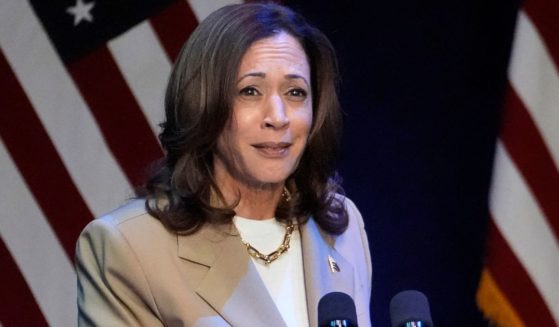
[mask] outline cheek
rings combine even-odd
[[[235,147],[245,138],[250,134],[251,129],[254,124],[254,119],[247,110],[243,110],[235,109],[231,118],[230,122],[227,126],[225,131],[223,132],[223,136],[228,144]]]
[[[300,134],[307,136],[310,132],[311,126],[312,128],[313,116],[312,109],[307,109],[309,110],[303,110],[299,112],[298,113],[295,118],[294,124],[297,131]]]
[[[216,151],[220,156],[223,159],[232,163],[238,155],[238,151],[239,127],[237,119],[233,115],[231,122],[228,122],[225,128],[220,135],[217,141]]]
[[[230,134],[236,139],[242,138],[248,136],[252,133],[254,129],[260,126],[260,122],[261,118],[256,110],[250,110],[243,108],[245,110],[235,110],[230,127]]]

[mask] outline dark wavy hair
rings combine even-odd
[[[340,234],[347,228],[348,218],[343,206],[342,197],[335,195],[342,190],[334,169],[341,125],[341,113],[336,91],[338,71],[335,53],[331,44],[324,34],[307,23],[301,16],[290,9],[276,4],[252,3],[226,6],[209,15],[197,28],[183,47],[173,68],[166,91],[165,105],[166,121],[161,124],[162,130],[159,137],[165,152],[165,156],[145,186],[144,193],[148,212],[162,221],[167,228],[186,234],[195,233],[204,223],[219,224],[230,222],[235,213],[233,207],[216,206],[216,197],[223,200],[213,174],[213,160],[218,138],[232,117],[232,104],[235,93],[238,69],[244,54],[254,42],[285,31],[299,41],[307,55],[311,72],[311,81],[313,108],[313,121],[307,144],[296,170],[284,183],[291,194],[291,201],[281,201],[276,210],[276,219],[283,221],[296,217],[300,223],[304,223],[312,216],[323,230],[335,234]]]

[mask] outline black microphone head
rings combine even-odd
[[[420,321],[424,324],[425,327],[433,327],[428,301],[426,296],[421,292],[414,290],[408,290],[397,293],[392,299],[390,303],[390,312],[392,327],[403,327],[407,322]]]
[[[340,321],[344,320],[347,322],[347,326],[358,326],[357,321],[356,307],[352,298],[347,294],[340,292],[332,292],[323,296],[318,303],[318,324],[320,327],[327,326],[329,327],[333,321]]]

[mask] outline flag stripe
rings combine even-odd
[[[11,254],[6,247],[0,236],[0,265],[2,268],[2,277],[4,281],[0,290],[0,296],[3,300],[0,306],[0,326],[47,326],[47,322],[35,301],[13,258]]]
[[[532,116],[552,156],[555,166],[559,168],[559,129],[557,125],[559,121],[559,111],[557,107],[559,100],[559,76],[547,50],[529,18],[523,12],[518,15],[516,38],[514,42],[509,77],[512,86]]]
[[[509,154],[530,188],[549,223],[557,239],[559,239],[559,203],[558,199],[559,191],[559,170],[553,165],[553,160],[531,116],[513,89],[509,85],[505,105],[507,109],[504,115],[503,128],[501,134],[501,138]]]
[[[75,281],[76,277],[72,264],[54,232],[41,211],[15,165],[11,160],[3,142],[0,141],[0,178],[3,186],[0,190],[0,213],[0,235],[14,259],[49,325],[54,326],[71,326],[75,325],[77,310],[75,301],[77,294]],[[59,212],[65,211],[66,202],[61,202],[59,206]],[[59,192],[55,188],[50,192]]]
[[[108,148],[91,114],[51,44],[35,14],[27,1],[1,1],[0,6],[0,45],[10,65],[63,161],[65,166],[88,206],[95,216],[103,214],[122,203],[123,199],[131,195],[131,188],[126,178]],[[94,158],[87,153],[95,153]]]
[[[176,59],[184,43],[188,37],[197,26],[197,21],[192,10],[185,0],[178,0],[158,14],[152,17],[150,21],[169,58],[172,62]]]
[[[523,8],[526,13],[534,23],[540,35],[541,35],[550,51],[551,57],[552,57],[556,67],[559,67],[559,18],[559,2],[555,0],[526,0],[524,3]]]
[[[73,259],[75,245],[75,241],[84,225],[94,217],[78,192],[40,121],[12,72],[1,51],[0,53],[0,76],[2,76],[2,85],[10,90],[0,97],[0,125],[0,135],[12,157],[39,205],[53,227],[69,258]]]
[[[106,142],[133,186],[139,185],[145,180],[146,168],[156,159],[162,156],[162,152],[154,135],[135,99],[127,85],[107,47],[101,47],[77,61],[70,64],[69,70],[83,97],[88,104],[104,136]],[[102,71],[98,67],[103,67]]]
[[[159,133],[159,125],[163,120],[164,93],[171,67],[170,62],[153,29],[148,22],[142,22],[122,35],[112,40],[108,43],[108,47],[117,65],[130,89],[137,101],[151,128],[154,135]]]
[[[499,141],[496,151],[495,168],[490,205],[492,215],[499,230],[536,286],[555,320],[559,323],[559,283],[556,282],[559,275],[559,245],[548,223],[517,169],[511,160],[503,145]]]
[[[495,224],[491,221],[488,232],[489,240],[488,245],[489,256],[487,260],[487,266],[500,290],[505,294],[507,298],[512,304],[516,311],[527,326],[553,326],[554,322],[552,317],[541,296],[532,281],[503,238]]]

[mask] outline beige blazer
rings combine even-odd
[[[81,326],[286,326],[240,239],[239,234],[233,224],[224,227],[206,226],[193,235],[185,236],[169,231],[156,219],[147,214],[142,200],[135,200],[107,215],[93,221],[84,229],[77,243],[76,264],[78,280],[78,321]],[[345,203],[350,219],[349,227],[344,234],[334,237],[323,232],[312,219],[300,227],[304,270],[304,277],[310,326],[317,326],[317,308],[320,298],[329,292],[336,291],[347,293],[355,300],[360,327],[370,326],[369,302],[371,291],[371,264],[366,236],[361,216],[351,201],[346,198]],[[340,271],[331,268],[328,260],[329,256],[335,260]]]

